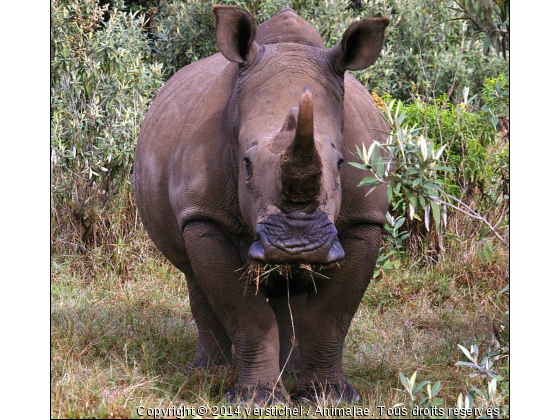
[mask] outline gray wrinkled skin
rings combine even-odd
[[[239,370],[238,381],[226,397],[269,403],[287,401],[279,372],[286,362],[288,370],[300,370],[296,397],[311,398],[315,388],[348,400],[360,398],[342,374],[342,350],[348,328],[372,276],[380,244],[380,234],[388,204],[384,186],[365,198],[363,190],[355,188],[365,173],[342,162],[356,161],[355,146],[385,140],[388,127],[366,89],[345,70],[357,70],[373,64],[381,49],[387,19],[365,19],[350,26],[338,45],[327,50],[314,27],[287,8],[257,28],[253,17],[238,7],[214,6],[217,45],[222,52],[191,64],[178,71],[159,92],[146,117],[139,136],[134,169],[134,184],[139,213],[148,233],[160,251],[187,276],[190,302],[200,337],[193,367],[231,364],[233,345]],[[258,291],[239,279],[249,261],[293,264],[292,276],[289,280],[291,315],[288,308],[286,279],[276,274]],[[305,270],[298,269],[299,263],[323,264],[325,279],[312,282]],[[290,354],[293,317],[298,345]]]

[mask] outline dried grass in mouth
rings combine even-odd
[[[239,280],[246,279],[246,288],[249,284],[254,283],[256,287],[255,295],[258,294],[260,283],[266,283],[272,273],[276,272],[280,275],[288,278],[291,277],[291,266],[288,264],[275,264],[252,261],[246,265],[247,267],[241,276]],[[244,266],[240,270],[244,268],[246,267]]]
[[[250,283],[255,284],[256,288],[255,296],[257,295],[259,290],[259,285],[262,283],[266,284],[270,276],[275,273],[288,279],[291,278],[294,268],[298,268],[308,273],[313,283],[315,292],[317,292],[317,288],[315,282],[315,275],[329,280],[329,277],[319,272],[324,267],[321,265],[316,265],[300,263],[298,265],[285,263],[281,264],[267,263],[252,261],[236,271],[240,271],[245,269],[239,279],[240,281],[245,279],[247,287]]]

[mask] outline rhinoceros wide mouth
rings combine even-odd
[[[337,238],[337,231],[334,225],[328,218],[327,214],[321,211],[307,213],[300,211],[289,213],[281,213],[270,216],[257,226],[255,240],[249,250],[249,259],[259,261],[271,263],[308,263],[325,264],[334,262],[344,258],[344,252],[340,243]]]

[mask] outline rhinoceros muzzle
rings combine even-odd
[[[301,263],[328,264],[342,259],[345,255],[341,245],[337,238],[337,231],[334,225],[328,218],[327,214],[321,211],[315,211],[311,213],[306,213],[302,211],[295,211],[290,213],[280,213],[270,216],[256,227],[256,237],[249,251],[249,259],[271,263]]]

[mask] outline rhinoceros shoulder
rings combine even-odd
[[[385,143],[390,129],[380,110],[376,107],[371,95],[362,84],[351,75],[345,74],[345,95],[344,99],[345,113],[344,127],[343,131],[344,147],[343,155],[346,163],[353,162],[359,162],[359,157],[356,151],[356,146],[361,148],[363,143],[368,147],[374,140]],[[341,173],[342,181],[342,202],[340,214],[337,220],[337,228],[342,229],[355,224],[383,224],[385,220],[385,214],[388,209],[386,187],[381,185],[373,192],[366,197],[367,187],[357,187],[358,183],[369,173],[347,164],[343,168]]]
[[[158,247],[179,267],[171,256],[184,254],[184,244],[181,232],[181,219],[187,215],[200,219],[221,218],[219,212],[223,210],[229,194],[223,194],[220,189],[231,187],[227,180],[229,173],[223,169],[225,152],[224,137],[221,132],[221,116],[238,74],[237,65],[230,63],[220,53],[183,67],[160,89],[145,118],[138,139],[134,169],[134,180],[138,209],[148,232]]]

